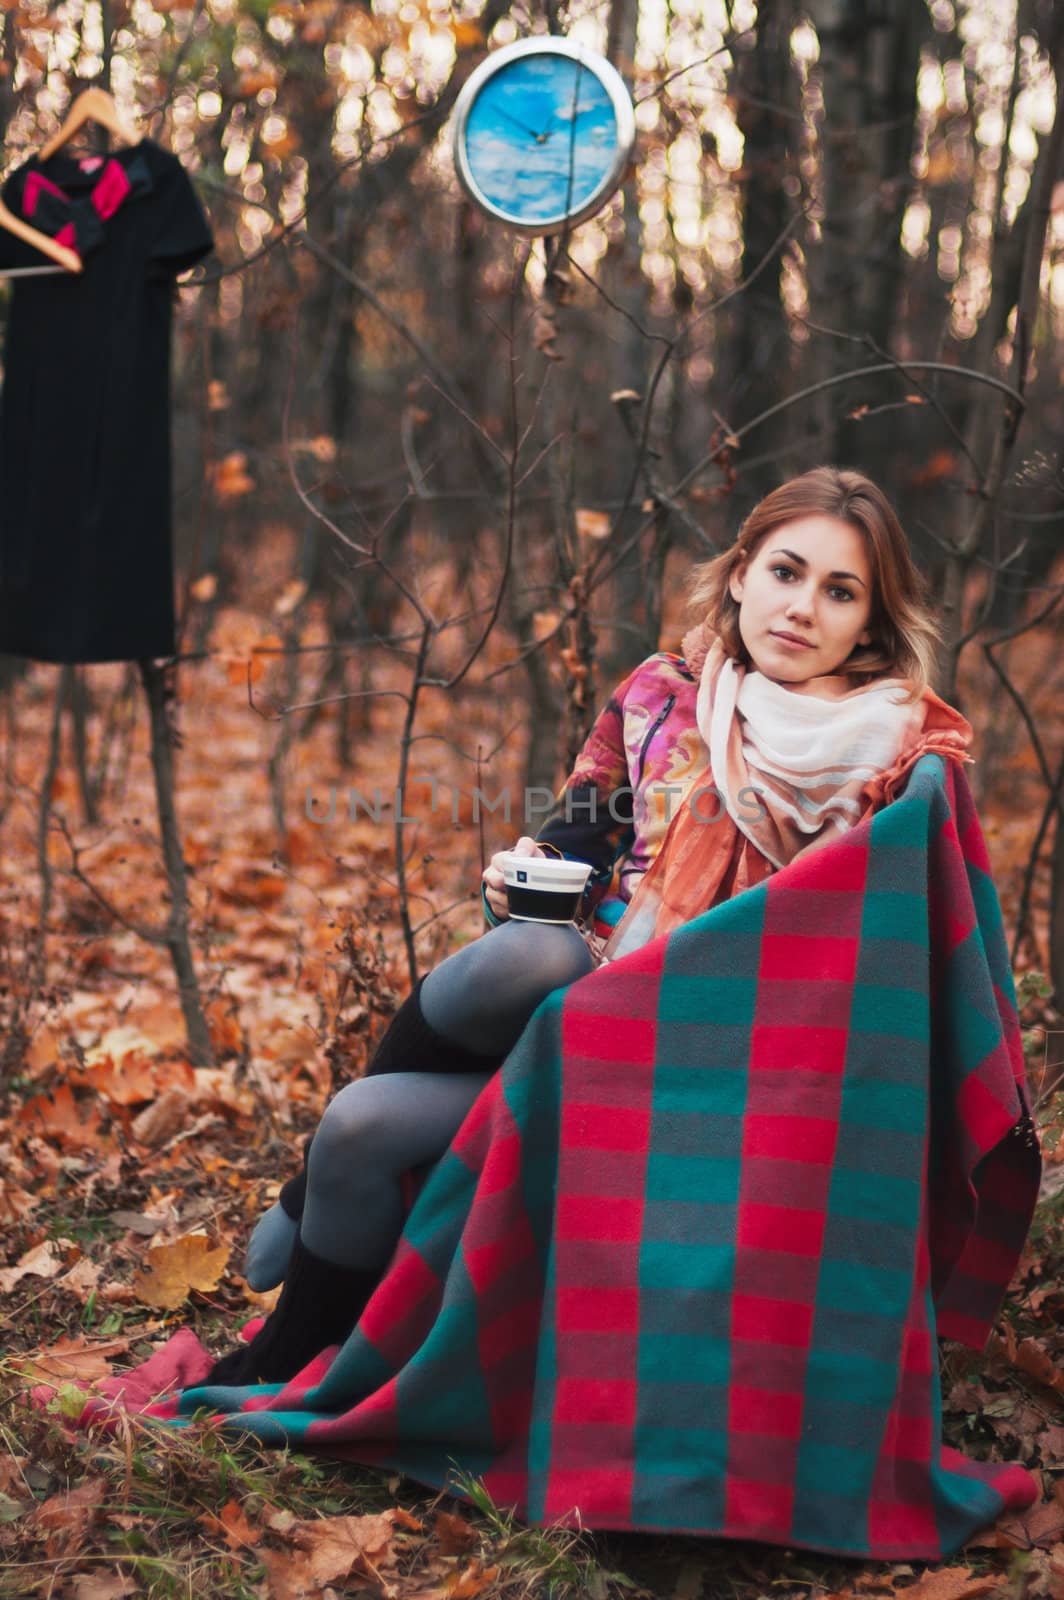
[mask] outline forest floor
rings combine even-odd
[[[5,1333],[0,1368],[0,1595],[109,1600],[122,1596],[294,1597],[365,1594],[395,1600],[658,1597],[912,1596],[912,1600],[970,1600],[985,1594],[1064,1600],[1064,1145],[1058,1147],[1064,1095],[1050,1091],[1062,1020],[1045,999],[1046,884],[1034,883],[1034,943],[1018,970],[1048,1176],[1029,1244],[994,1338],[982,1355],[946,1347],[943,1420],[948,1439],[972,1455],[1026,1463],[1040,1478],[1044,1498],[1029,1514],[1000,1523],[943,1566],[860,1564],[789,1551],[692,1539],[581,1535],[521,1528],[471,1484],[471,1503],[440,1498],[387,1474],[231,1441],[208,1429],[170,1434],[131,1420],[115,1434],[70,1430],[81,1386],[141,1361],[182,1325],[221,1351],[242,1322],[271,1303],[249,1291],[239,1271],[249,1227],[272,1200],[333,1088],[358,1071],[410,981],[398,921],[392,822],[346,812],[351,775],[337,764],[335,707],[278,755],[294,724],[271,713],[286,699],[310,698],[311,671],[297,683],[251,652],[267,631],[249,612],[221,611],[211,634],[212,659],[181,669],[179,802],[199,969],[213,1039],[214,1066],[190,1064],[166,950],[142,935],[164,904],[144,712],[134,682],[121,667],[93,669],[87,769],[94,782],[95,819],[87,819],[67,739],[52,788],[48,835],[49,933],[40,947],[40,785],[48,761],[57,671],[37,666],[13,686],[0,851],[0,1206]],[[455,705],[427,698],[414,770],[440,778],[439,810],[423,795],[405,841],[421,971],[479,931],[480,861],[522,830],[472,818],[470,770],[449,740],[490,753],[491,793],[520,783],[519,751],[504,739],[522,711],[493,685]],[[965,704],[987,756],[976,785],[1007,922],[1013,918],[1043,791],[1022,726],[984,679],[970,683]],[[359,792],[393,788],[402,702],[384,697],[353,730]],[[1064,716],[1052,640],[1028,635],[1016,664],[1051,749],[1061,747]],[[376,670],[376,687],[403,686],[405,667],[393,661]],[[308,794],[325,817],[331,784],[340,786],[335,820],[310,820]],[[41,1384],[53,1392],[43,1409],[27,1398]]]

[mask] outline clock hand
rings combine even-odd
[[[543,143],[547,137],[546,133],[542,134],[538,133],[501,108],[497,108],[496,114],[508,121],[535,140],[539,144]]]

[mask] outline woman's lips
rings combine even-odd
[[[799,639],[795,636],[784,633],[773,631],[771,636],[776,639],[781,643],[797,649],[802,649],[813,648],[809,642]]]

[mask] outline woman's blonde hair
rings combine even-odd
[[[874,578],[873,600],[868,629],[872,637],[868,646],[856,646],[842,669],[862,683],[885,676],[907,677],[920,692],[929,684],[933,673],[940,631],[926,601],[924,580],[912,558],[907,539],[894,510],[881,489],[867,477],[855,471],[822,466],[794,478],[763,498],[747,516],[733,545],[721,555],[695,566],[689,580],[688,606],[695,619],[704,621],[718,635],[728,655],[748,666],[750,662],[738,627],[739,605],[730,594],[730,578],[754,556],[763,539],[781,525],[815,513],[834,516],[858,530],[864,539]]]

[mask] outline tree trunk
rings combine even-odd
[[[175,801],[176,792],[173,761],[173,735],[168,714],[169,691],[164,667],[145,659],[138,664],[149,708],[151,728],[151,758],[169,898],[165,940],[175,972],[191,1062],[198,1066],[213,1066],[213,1054],[207,1022],[202,1006],[191,946],[186,868],[181,841]]]
[[[996,401],[997,423],[977,503],[966,526],[954,538],[952,551],[947,561],[942,596],[943,634],[936,688],[945,699],[954,698],[959,654],[963,647],[965,622],[963,611],[966,582],[973,565],[987,546],[1000,494],[1024,417],[1023,407],[1009,397]],[[1037,316],[1041,300],[1040,279],[1054,191],[1064,155],[1064,14],[1055,12],[1051,48],[1056,94],[1054,122],[1044,140],[1031,184],[1032,206],[1029,225],[1023,240],[1023,258],[1017,295],[1009,383],[1022,397],[1026,390],[1033,357]]]
[[[795,19],[790,0],[770,0],[759,7],[755,48],[737,55],[734,79],[737,102],[737,120],[744,137],[743,176],[740,180],[743,210],[741,278],[746,279],[762,263],[782,231],[794,204],[784,190],[784,179],[793,163],[790,112],[795,109],[797,85],[790,60],[790,33]],[[722,396],[723,414],[732,426],[763,412],[782,397],[791,366],[791,343],[780,295],[782,256],[779,252],[724,316],[730,336],[720,358],[720,380],[714,380],[714,390]],[[744,473],[741,492],[744,505],[751,505],[779,483],[780,464],[770,459]],[[773,455],[784,447],[792,423],[786,411],[751,435],[751,450],[755,456]]]
[[[814,0],[808,10],[820,38],[819,72],[823,86],[824,116],[820,129],[819,206],[821,238],[810,250],[809,290],[812,319],[838,332],[867,337],[879,350],[889,347],[905,260],[901,242],[901,221],[913,190],[912,155],[921,49],[931,30],[923,0],[875,11],[866,0]],[[878,451],[888,465],[889,433],[846,417],[853,402],[845,390],[824,392],[813,405],[818,432],[817,458],[876,472]],[[853,344],[820,332],[812,346],[815,382],[855,364]],[[887,377],[863,383],[860,400],[873,407],[898,396],[898,380]]]
[[[1054,829],[1054,843],[1051,861],[1051,880],[1049,934],[1049,975],[1054,988],[1054,1004],[1060,1009],[1064,993],[1064,821],[1059,804]],[[1059,1080],[1062,1070],[1058,1065],[1057,1072]]]
[[[612,336],[611,391],[630,389],[646,398],[648,367],[646,342],[634,323],[645,327],[649,316],[648,286],[642,266],[642,235],[637,182],[632,173],[622,187],[623,229],[620,239],[608,251],[603,266],[604,289],[629,317],[610,312]],[[604,653],[604,672],[612,681],[625,675],[635,664],[657,648],[661,616],[649,614],[643,568],[644,552],[638,543],[629,550],[614,573],[610,606],[613,615],[637,626],[633,629],[603,628],[607,643]],[[631,87],[638,27],[638,0],[612,0],[607,43],[608,58]],[[620,418],[612,417],[617,447],[605,450],[604,489],[611,504],[623,498],[631,479],[632,451],[622,447]],[[637,485],[629,509],[615,521],[613,538],[620,545],[626,544],[642,520],[642,491]]]

